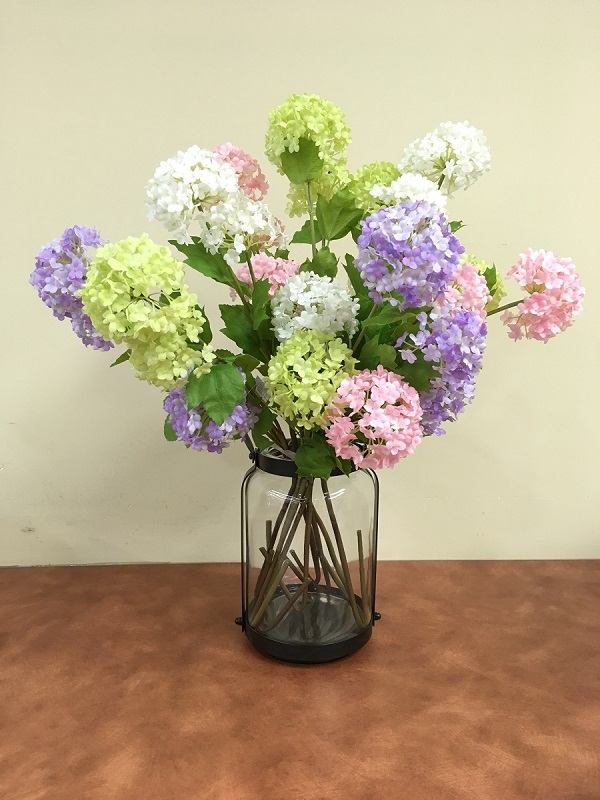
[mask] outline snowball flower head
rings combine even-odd
[[[376,201],[377,194],[373,194],[374,188],[382,189],[389,186],[400,174],[398,169],[392,162],[380,161],[364,165],[352,175],[348,188],[355,200],[357,207],[366,212],[370,212],[382,205]],[[387,205],[395,204],[398,200],[382,204]]]
[[[325,431],[325,436],[339,457],[352,460],[356,467],[376,469],[394,466],[400,459],[412,454],[422,439],[421,419],[422,415],[418,392],[398,375],[385,369],[380,364],[376,371],[365,370],[342,381],[326,413],[329,424]]]
[[[277,258],[270,256],[262,251],[251,257],[251,263],[256,281],[266,277],[271,285],[268,295],[272,298],[279,287],[284,285],[292,275],[296,275],[299,270],[299,266],[295,261],[281,258]],[[239,280],[251,286],[252,282],[250,271],[248,265],[244,264],[237,271],[237,276]],[[237,297],[234,291],[233,295]]]
[[[321,277],[310,271],[300,273],[289,278],[285,284],[274,294],[271,306],[273,314],[273,329],[279,341],[286,341],[298,330],[314,330],[332,336],[345,331],[351,338],[357,330],[357,316],[360,303],[342,286],[326,276]]]
[[[265,144],[267,158],[278,168],[279,173],[284,174],[281,165],[281,155],[285,150],[296,152],[299,148],[299,140],[303,138],[313,141],[318,147],[320,157],[323,163],[323,173],[311,183],[315,198],[319,193],[329,199],[335,191],[347,183],[348,173],[345,168],[347,148],[351,140],[350,132],[344,113],[332,103],[316,95],[304,94],[292,94],[279,106],[270,112]],[[291,185],[289,195],[288,213],[292,216],[298,216],[308,211],[308,206],[304,186]]]
[[[237,405],[220,426],[210,418],[202,404],[192,409],[188,408],[188,402],[184,388],[175,388],[170,391],[164,403],[164,408],[168,415],[168,421],[176,435],[178,440],[195,450],[222,454],[232,441],[242,438],[247,435],[256,422],[258,415],[258,408],[244,402]]]
[[[174,259],[168,249],[151,241],[146,233],[139,238],[131,237],[122,241],[108,244],[98,250],[88,271],[86,283],[80,293],[83,303],[83,309],[102,336],[115,343],[126,343],[131,351],[130,360],[139,377],[163,388],[169,388],[182,380],[193,366],[208,369],[215,356],[208,345],[194,349],[189,343],[201,343],[201,336],[206,319],[197,304],[197,296],[190,292],[183,280],[184,268],[182,263]]]
[[[199,215],[201,207],[225,200],[233,193],[238,192],[238,175],[234,167],[227,161],[210,151],[195,145],[184,151],[180,151],[173,157],[161,162],[146,187],[148,215],[149,220],[155,219],[163,224],[168,231],[172,232],[179,243],[191,243],[189,228]]]
[[[585,292],[574,264],[570,258],[560,258],[550,251],[528,249],[508,272],[508,277],[514,278],[529,294],[517,307],[506,311],[500,319],[509,327],[509,337],[516,340],[524,337],[546,342],[551,338],[571,326],[575,318],[581,313]]]
[[[266,386],[272,403],[282,416],[299,427],[309,429],[322,426],[325,422],[324,413],[326,407],[331,401],[341,381],[352,372],[356,363],[349,348],[341,340],[313,330],[297,330],[292,337],[279,346],[275,354],[269,362]]]
[[[490,153],[483,132],[466,122],[445,122],[420,139],[416,139],[406,148],[398,165],[401,172],[414,172],[419,173],[434,182],[448,195],[461,188],[466,189],[490,168]]]
[[[114,345],[102,337],[94,327],[88,315],[83,312],[83,305],[79,292],[84,286],[90,262],[96,248],[104,243],[96,229],[78,226],[65,230],[61,236],[42,248],[37,257],[35,267],[30,277],[30,282],[36,289],[40,298],[53,312],[54,316],[60,320],[69,319],[73,330],[86,346],[99,350],[109,350]]]
[[[379,205],[388,206],[395,205],[403,201],[418,202],[423,200],[428,202],[432,208],[437,209],[438,213],[445,212],[447,204],[447,198],[432,181],[420,174],[416,173],[406,172],[388,185],[374,185],[370,193]]]
[[[506,296],[506,292],[503,280],[500,272],[496,271],[496,276],[493,286],[489,287],[490,298],[485,307],[486,314],[498,308],[502,299]],[[475,255],[465,253],[461,257],[461,263],[467,263],[476,268],[480,275],[484,275],[491,267],[485,260],[479,259]]]
[[[442,295],[452,279],[459,262],[459,258],[464,249],[447,225],[446,218],[425,200],[416,203],[406,202],[377,211],[362,222],[362,231],[358,239],[358,256],[355,263],[363,281],[375,303],[387,302],[407,308],[431,304]]]
[[[447,287],[442,300],[442,304],[449,308],[461,309],[474,312],[482,318],[486,316],[486,309],[491,299],[485,278],[479,272],[475,266],[469,262],[461,260],[455,271],[452,284]]]
[[[214,154],[224,161],[230,164],[238,175],[238,184],[241,191],[253,200],[262,200],[268,190],[268,183],[257,160],[241,149],[229,143],[223,143],[213,150]]]

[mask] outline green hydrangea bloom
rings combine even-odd
[[[184,265],[172,257],[169,249],[155,243],[144,233],[140,238],[131,237],[122,241],[110,243],[99,249],[87,273],[85,286],[80,292],[83,302],[83,309],[103,337],[117,344],[125,343],[131,351],[130,360],[140,378],[163,388],[171,388],[183,379],[192,367],[208,368],[215,355],[207,344],[195,350],[190,344],[200,342],[200,335],[206,319],[197,304],[197,298],[184,283]]]
[[[503,279],[499,271],[496,271],[496,281],[491,290],[492,299],[486,305],[484,310],[488,313],[498,308],[502,300],[507,294],[504,285]],[[491,266],[485,261],[481,259],[477,259],[474,255],[468,254],[463,254],[460,259],[463,263],[467,262],[475,266],[480,274],[484,274],[486,270]]]
[[[348,188],[354,197],[358,207],[367,212],[371,212],[380,207],[381,203],[369,193],[375,185],[388,186],[401,175],[397,166],[390,162],[380,161],[364,165],[351,176]]]
[[[351,141],[350,130],[343,112],[334,104],[315,95],[303,94],[292,94],[279,106],[270,112],[265,144],[265,151],[268,158],[277,168],[280,174],[284,174],[281,168],[281,155],[284,150],[298,151],[300,138],[305,138],[315,142],[319,149],[319,154],[323,162],[323,173],[311,184],[315,195],[320,194],[329,199],[336,191],[347,183],[349,175],[346,169],[346,150]],[[304,186],[290,186],[288,212],[292,216],[298,216],[309,211]]]
[[[356,361],[347,345],[341,340],[313,330],[299,330],[289,339],[280,345],[269,363],[266,384],[272,402],[286,419],[301,428],[310,429],[325,425],[324,411],[333,398],[342,380],[353,372]]]

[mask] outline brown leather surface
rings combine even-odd
[[[130,566],[0,569],[0,800],[459,800],[600,800],[600,562],[455,562],[381,563],[378,580],[380,620],[367,647],[344,661],[313,667],[273,662],[253,651],[233,619],[240,611],[237,565]]]

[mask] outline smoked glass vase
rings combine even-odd
[[[344,657],[356,651],[370,639],[375,620],[376,556],[379,494],[377,477],[371,470],[356,470],[347,475],[336,470],[327,481],[316,477],[298,477],[295,463],[272,451],[257,451],[253,456],[254,465],[245,476],[242,486],[242,615],[237,621],[254,647],[263,653],[282,660],[304,663],[321,663]]]

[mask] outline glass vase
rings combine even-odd
[[[335,470],[328,480],[312,477],[299,477],[294,462],[273,451],[253,453],[254,465],[245,476],[242,486],[242,617],[237,619],[250,641],[259,651],[282,660],[305,663],[322,663],[346,656],[362,647],[370,639],[374,622],[380,616],[375,612],[376,558],[379,484],[372,470],[356,470],[347,475]]]

